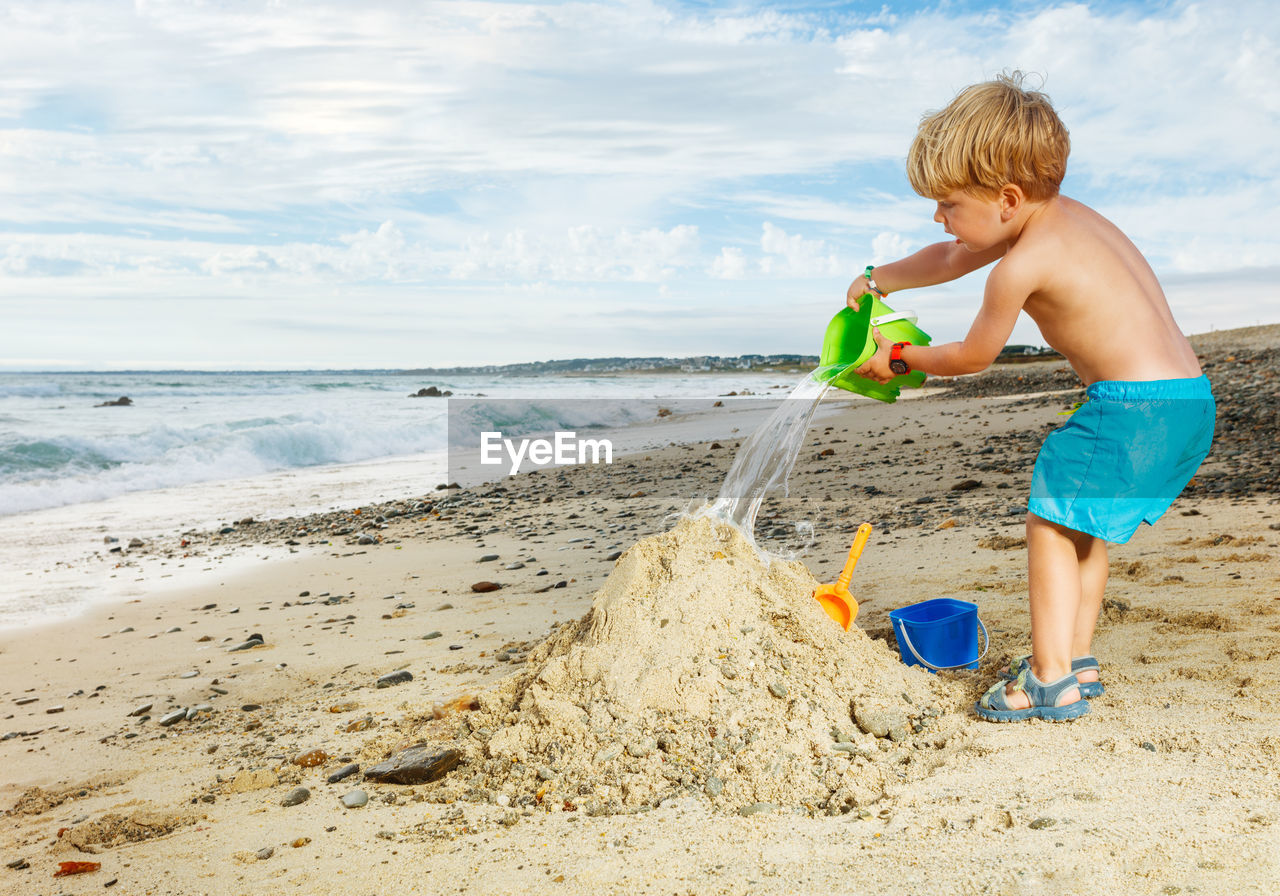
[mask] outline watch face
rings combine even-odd
[[[905,361],[901,359],[894,359],[889,361],[889,366],[892,372],[899,375],[909,373],[909,367]]]

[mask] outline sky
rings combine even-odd
[[[866,264],[888,262],[946,236],[905,178],[903,159],[922,113],[942,107],[964,86],[1018,68],[1050,95],[1071,133],[1072,151],[1063,192],[1096,207],[1128,233],[1155,268],[1186,333],[1280,321],[1280,14],[1272,2],[745,3],[677,2],[224,2],[39,0],[0,3],[0,370],[393,368],[507,363],[557,358],[791,352],[817,354],[827,320],[843,306],[845,289]],[[891,306],[915,311],[935,342],[962,338],[981,300],[983,272],[950,284],[892,295]],[[1043,343],[1024,315],[1010,341]]]

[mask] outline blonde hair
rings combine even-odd
[[[963,89],[945,109],[924,115],[907,156],[907,175],[917,193],[934,200],[958,191],[991,198],[1007,184],[1018,185],[1030,200],[1043,200],[1056,196],[1065,173],[1070,144],[1068,132],[1045,93],[1023,89],[1023,72],[1015,71]]]

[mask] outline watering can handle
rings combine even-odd
[[[915,311],[900,311],[889,313],[872,318],[870,322],[872,327],[879,327],[889,323],[904,320],[909,321],[914,324],[918,321],[918,317]]]
[[[905,625],[900,626],[902,638],[912,655],[923,665],[933,671],[939,671],[963,668],[974,662],[980,662],[985,656],[989,648],[989,636],[985,627],[980,618],[976,620],[982,633],[984,644],[984,648],[976,660],[951,666],[936,666],[925,660],[913,646],[907,633]]]
[[[858,529],[845,565],[837,581],[836,586],[839,592],[846,592],[851,581],[853,573],[859,558],[868,540],[872,530],[871,524],[863,522]]]

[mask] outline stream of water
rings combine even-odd
[[[830,387],[830,379],[823,374],[831,368],[819,368],[806,375],[767,420],[742,444],[715,500],[707,512],[736,526],[753,541],[755,520],[767,493],[779,487],[785,495],[787,479],[796,462],[808,428],[819,403]]]

